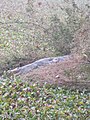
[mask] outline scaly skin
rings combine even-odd
[[[71,58],[71,55],[65,55],[67,56],[54,57],[48,58],[44,58],[36,61],[30,64],[17,68],[13,69],[14,70],[9,70],[8,73],[12,73],[17,75],[24,74],[25,74],[33,70],[34,69],[39,68],[37,67],[43,66],[54,63],[58,62],[62,61],[60,62],[66,61],[66,60]]]

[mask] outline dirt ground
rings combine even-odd
[[[34,82],[34,83],[38,83],[39,85],[43,85],[45,83],[53,85],[66,86],[72,87],[73,85],[73,88],[90,88],[90,82],[88,81],[86,81],[82,79],[83,80],[79,79],[77,80],[75,75],[76,71],[78,71],[79,66],[84,62],[82,61],[81,60],[78,56],[78,58],[75,58],[67,60],[62,62],[54,63],[50,65],[43,66],[33,70],[33,71],[30,72],[26,74],[20,76],[24,81],[28,81],[30,84]],[[77,77],[80,78],[80,75]]]

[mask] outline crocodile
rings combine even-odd
[[[25,74],[33,70],[34,69],[39,68],[37,67],[48,65],[54,63],[61,62],[59,61],[63,62],[61,61],[66,61],[66,60],[71,58],[71,55],[67,55],[63,56],[57,57],[52,57],[40,59],[30,64],[20,67],[18,67],[12,70],[9,70],[6,72],[11,73],[18,75]]]

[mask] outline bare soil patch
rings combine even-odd
[[[79,58],[75,58],[67,60],[62,62],[54,63],[50,65],[43,66],[33,70],[33,71],[30,72],[26,74],[20,76],[24,81],[28,81],[30,84],[34,82],[35,83],[39,83],[37,84],[43,85],[45,83],[53,85],[65,86],[64,85],[69,87],[78,88],[90,88],[90,81],[86,81],[82,79],[78,80],[74,77],[76,77],[74,73],[79,70],[79,69],[78,65],[79,67],[82,63],[81,59],[78,57]]]

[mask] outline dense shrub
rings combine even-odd
[[[6,119],[10,120],[12,119],[19,120],[23,119],[24,120],[31,120],[29,119],[37,120],[35,119],[41,120],[50,119],[54,120],[61,119],[61,120],[65,119],[69,120],[72,119],[89,120],[89,116],[90,112],[89,110],[90,106],[89,101],[89,93],[85,92],[87,91],[80,92],[78,91],[66,90],[63,88],[51,86],[43,85],[45,86],[41,87],[37,84],[34,83],[31,85],[27,83],[23,83],[21,80],[14,78],[13,81],[7,78],[5,79],[7,80],[0,81],[0,119]]]
[[[71,48],[70,44],[72,43],[74,33],[78,30],[84,21],[85,19],[86,10],[84,11],[83,12],[81,8],[76,7],[72,1],[66,2],[60,5],[56,3],[53,5],[52,3],[46,2],[43,6],[41,1],[41,3],[35,2],[37,1],[28,0],[28,2],[22,1],[22,4],[24,8],[22,10],[22,7],[18,8],[17,7],[17,3],[19,4],[21,3],[16,2],[16,6],[15,10],[11,7],[7,7],[9,10],[2,11],[3,16],[0,16],[0,53],[1,57],[0,66],[0,70],[2,73],[2,69],[9,68],[9,69],[15,67],[19,66],[21,65],[16,63],[22,63],[20,62],[27,64],[29,60],[29,62],[35,61],[37,59],[45,57],[60,55],[70,54],[72,49]],[[5,5],[4,6],[10,5],[8,4],[12,5],[12,3],[7,1],[6,3],[0,3]]]

